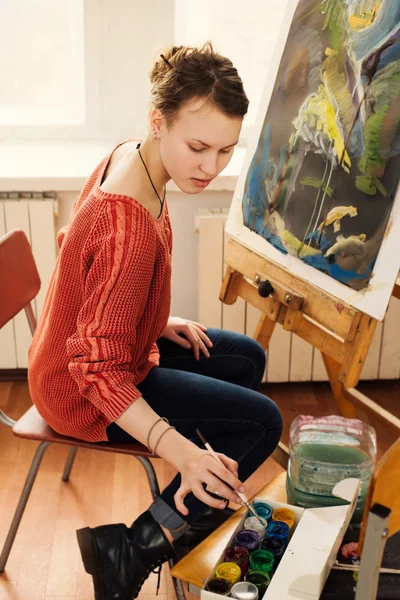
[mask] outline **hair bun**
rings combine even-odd
[[[152,107],[161,111],[169,126],[179,108],[186,102],[195,98],[200,98],[212,104],[226,115],[236,118],[242,117],[246,114],[248,106],[248,100],[243,88],[242,82],[236,69],[228,58],[214,51],[212,44],[208,41],[200,47],[180,46],[171,46],[158,55],[150,74]]]
[[[152,84],[156,84],[162,80],[171,68],[174,68],[174,61],[173,57],[182,50],[185,48],[182,46],[172,46],[160,54],[153,67],[150,73],[150,80]]]

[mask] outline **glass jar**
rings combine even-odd
[[[376,434],[371,426],[356,419],[348,419],[339,416],[315,417],[301,415],[293,421],[290,429],[288,470],[286,484],[289,503],[306,508],[347,504],[345,500],[333,496],[332,490],[337,483],[346,478],[360,478],[360,491],[352,521],[361,522],[370,480],[376,462]]]

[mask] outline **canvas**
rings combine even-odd
[[[249,146],[228,219],[227,231],[245,245],[271,258],[291,271],[351,305],[378,319],[383,318],[400,265],[399,181],[400,161],[400,0],[289,0],[276,55],[269,73],[253,138]]]

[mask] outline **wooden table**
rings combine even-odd
[[[171,575],[196,586],[202,588],[205,581],[212,571],[230,539],[238,523],[247,509],[242,508],[237,511],[224,523],[173,567],[171,570]],[[287,502],[286,489],[286,472],[280,474],[256,493],[257,497],[280,502]]]

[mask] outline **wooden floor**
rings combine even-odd
[[[53,446],[47,450],[35,484],[4,574],[0,576],[0,600],[93,600],[91,578],[83,571],[74,531],[81,526],[94,526],[111,522],[132,522],[137,515],[149,506],[150,496],[141,466],[135,459],[95,451],[79,450],[69,483],[62,483],[61,476],[68,448]],[[13,437],[9,429],[0,424],[0,545],[2,546],[37,443],[19,440]],[[287,443],[290,423],[297,414],[325,415],[337,413],[328,384],[279,384],[265,386],[263,391],[275,400],[281,409],[284,417],[283,441]],[[31,405],[26,382],[0,383],[0,407],[15,419]],[[361,384],[360,389],[400,418],[400,382],[374,382]],[[248,490],[250,495],[282,470],[269,459],[248,481]],[[372,421],[377,430],[380,455],[396,438],[396,434],[387,427]],[[164,566],[159,600],[171,600],[175,598],[167,567]],[[173,470],[161,460],[155,460],[155,466],[162,486],[173,477]],[[156,577],[152,576],[146,583],[140,596],[142,600],[155,598]],[[361,413],[360,418],[367,418]]]

